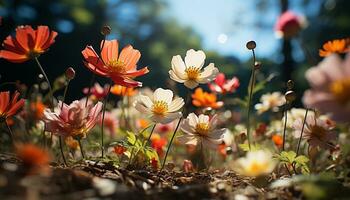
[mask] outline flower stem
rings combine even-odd
[[[9,125],[7,123],[5,118],[4,123],[5,123],[8,130],[9,131],[9,135],[12,145],[14,145],[14,140],[13,135],[14,135]]]
[[[81,154],[82,158],[85,159],[85,156],[82,144],[81,143],[81,139],[78,139],[78,142]]]
[[[104,100],[103,105],[102,117],[101,126],[101,156],[103,159],[104,155],[104,123],[105,113],[107,102],[110,94],[111,86],[112,86],[110,83],[107,95]]]
[[[296,151],[296,156],[300,155],[299,154],[300,147],[303,134],[305,125],[306,123],[306,121],[309,109],[306,109],[305,115],[304,118],[302,127],[299,140],[298,139],[298,143]]]
[[[150,141],[151,137],[157,124],[156,122],[152,128],[150,135],[149,135],[145,144],[146,146]]]
[[[44,70],[37,57],[34,58],[37,64],[47,83],[49,88],[50,97],[51,101],[51,107],[52,109],[54,105],[53,96],[53,92],[50,81],[49,80]]]
[[[285,117],[284,115],[285,119],[284,124],[283,136],[282,151],[286,150],[285,149],[286,134],[287,118],[288,118],[287,114],[288,108],[287,110],[288,103],[286,103],[284,109]]]
[[[250,84],[250,88],[248,101],[247,110],[247,120],[246,124],[247,130],[247,138],[248,142],[249,150],[251,149],[250,132],[250,121],[251,103],[253,95],[254,88],[255,82],[255,70],[256,72],[255,66],[256,60],[255,53],[254,49],[252,49],[253,59],[253,65],[251,73]]]
[[[62,136],[59,136],[59,140],[60,152],[64,162],[64,163],[67,168],[68,165],[63,151],[62,138]]]
[[[165,156],[163,161],[162,166],[160,170],[161,173],[164,168],[168,154],[170,150],[172,143],[178,129],[181,122],[183,118],[180,118],[174,131],[171,139],[168,146]]]

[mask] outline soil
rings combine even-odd
[[[109,163],[100,162],[89,160],[82,161],[69,167],[63,167],[54,163],[50,167],[46,175],[29,175],[27,170],[23,168],[20,161],[11,155],[0,154],[0,199],[48,199],[52,200],[61,199],[129,199],[133,200],[148,199],[214,199],[291,199],[301,195],[291,189],[271,190],[265,187],[258,187],[254,186],[253,181],[249,179],[237,176],[234,172],[228,170],[224,171],[187,172],[163,170],[162,172],[150,169],[137,170],[125,169],[116,167]]]

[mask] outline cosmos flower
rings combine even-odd
[[[325,57],[330,55],[334,53],[342,54],[348,52],[350,49],[349,47],[350,43],[350,38],[346,39],[337,39],[332,41],[328,41],[324,44],[323,45],[322,49],[319,50],[319,54],[321,57]]]
[[[310,68],[306,73],[306,78],[309,82],[311,87],[309,90],[305,91],[303,98],[303,102],[306,107],[315,108],[325,114],[329,114],[330,118],[336,121],[343,122],[350,122],[350,55],[348,52],[344,61],[337,54],[333,54],[327,57],[315,67]]]
[[[279,148],[282,148],[283,143],[283,139],[282,136],[276,134],[274,135],[273,135],[271,139],[275,145]]]
[[[114,85],[113,87],[112,85],[111,92],[112,94],[120,96],[127,96],[129,97],[134,96],[137,92],[137,90],[133,88],[129,87],[125,87],[120,85]]]
[[[203,145],[203,148],[210,147],[208,148],[217,149],[218,145],[223,142],[223,135],[226,130],[225,128],[217,129],[216,124],[217,126],[217,115],[214,115],[210,120],[208,116],[202,114],[198,116],[191,112],[186,119],[182,123],[180,128],[184,134],[177,139],[182,143],[188,145]]]
[[[176,119],[180,118],[182,115],[181,111],[178,111],[184,106],[184,100],[178,97],[173,100],[173,92],[170,90],[159,88],[153,93],[153,98],[147,97],[149,96],[140,95],[134,104],[136,109],[140,112],[145,114],[149,116],[152,121],[157,123],[166,124],[171,122]]]
[[[239,174],[244,176],[255,177],[269,174],[273,171],[277,163],[273,160],[272,154],[268,151],[264,150],[261,150],[257,151],[251,151],[247,153],[246,157],[242,157],[236,160],[233,166],[233,169]]]
[[[297,16],[296,14],[291,11],[286,11],[279,16],[274,28],[276,33],[277,37],[284,38],[290,38],[296,36],[302,28],[306,26],[305,18]]]
[[[21,160],[25,170],[30,174],[38,173],[42,173],[44,171],[48,170],[49,163],[50,161],[50,157],[49,153],[45,150],[33,144],[21,144],[16,146],[16,153],[19,159]]]
[[[90,88],[90,98],[94,100],[100,100],[107,96],[109,88],[109,85],[107,84],[105,84],[103,88],[99,83],[95,83],[93,87]],[[89,91],[89,88],[84,88],[83,91],[84,94],[87,95]]]
[[[335,132],[333,130],[334,126],[330,124],[325,120],[318,118],[314,115],[309,115],[311,116],[307,116],[302,137],[309,143],[310,147],[318,147],[327,149],[331,149],[335,146],[330,141],[335,140],[336,136]],[[297,138],[301,137],[300,136],[303,124],[303,120],[299,119],[293,123],[294,135]]]
[[[214,81],[214,83],[208,83],[209,87],[212,92],[223,94],[232,93],[236,91],[240,84],[239,79],[236,77],[231,78],[233,79],[228,80],[225,78],[225,74],[223,73],[219,73]]]
[[[260,101],[262,103],[259,103],[255,105],[255,109],[257,110],[258,114],[261,114],[269,110],[276,112],[278,111],[278,107],[284,105],[286,101],[284,95],[283,95],[279,92],[275,92],[271,93],[268,93],[261,96]]]
[[[4,40],[3,44],[4,50],[0,50],[0,58],[3,58],[11,62],[16,63],[21,63],[34,58],[45,52],[54,42],[55,37],[57,36],[57,32],[48,30],[50,29],[46,26],[38,26],[36,31],[31,26],[25,25],[27,26],[20,26],[16,28],[16,36],[9,36]]]
[[[118,40],[105,40],[104,46],[101,52],[101,59],[95,51],[92,46],[87,46],[82,52],[85,60],[84,63],[86,67],[94,73],[101,76],[111,78],[115,84],[121,85],[127,87],[139,87],[143,84],[132,79],[143,75],[149,72],[147,67],[138,70],[136,65],[139,60],[141,56],[141,53],[130,45],[128,45],[122,49],[119,55],[118,46]],[[102,47],[102,41],[101,44]]]
[[[15,92],[12,96],[12,100],[10,97],[10,92],[8,91],[4,92],[0,92],[0,120],[5,120],[10,117],[11,117],[16,114],[18,110],[22,108],[25,102],[25,100],[23,99],[18,99],[18,98],[20,94],[16,91]]]
[[[191,49],[186,52],[185,63],[182,59],[180,55],[173,56],[171,63],[172,68],[169,72],[170,78],[175,81],[180,83],[184,83],[185,87],[192,89],[196,87],[200,84],[205,84],[210,82],[214,80],[219,71],[214,65],[214,63],[210,63],[207,67],[205,67],[203,71],[201,70],[204,64],[206,56],[202,50],[196,51]]]
[[[73,101],[70,105],[64,104],[61,110],[62,102],[59,102],[58,106],[53,113],[49,108],[44,111],[44,119],[43,119],[46,124],[46,130],[48,131],[64,137],[71,136],[75,139],[85,138],[87,133],[93,128],[98,121],[100,116],[103,103],[99,102],[94,105],[90,103],[85,108],[85,100],[83,99],[79,101]]]
[[[192,95],[192,104],[198,107],[202,107],[205,108],[209,107],[215,109],[217,109],[223,106],[223,102],[221,101],[217,101],[217,96],[213,93],[204,92],[202,88],[197,88],[193,94]]]

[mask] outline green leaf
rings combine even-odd
[[[257,151],[262,149],[260,145],[256,144],[251,144],[249,149],[249,144],[247,143],[242,143],[244,144],[239,144],[239,146],[242,150],[247,152],[250,151]]]

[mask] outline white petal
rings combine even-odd
[[[201,68],[203,67],[204,63],[206,57],[204,52],[200,50],[198,51],[196,51],[192,49],[191,49],[186,52],[185,62],[187,67],[194,67],[202,69]]]
[[[215,130],[209,134],[209,137],[212,139],[218,140],[223,139],[224,134],[226,131],[226,129],[224,128],[220,129]]]
[[[199,83],[203,84],[213,81],[216,77],[219,72],[218,67],[217,69],[214,65],[214,63],[210,63],[207,67],[205,67],[198,80]]]
[[[171,63],[172,69],[176,75],[178,75],[179,78],[182,78],[181,74],[185,75],[185,71],[186,67],[185,64],[182,59],[180,55],[176,55],[178,56],[173,56],[172,59]]]
[[[168,108],[168,112],[172,112],[180,110],[183,106],[184,104],[184,100],[181,98],[176,98],[175,100],[171,102]]]
[[[173,70],[170,70],[169,73],[171,79],[175,81],[180,83],[184,83],[187,79],[185,75],[183,74],[179,74],[179,76],[176,74],[175,73]],[[183,76],[185,78],[179,78]]]
[[[184,82],[184,84],[187,88],[192,89],[193,89],[199,85],[200,84],[195,81],[191,80],[186,80],[188,81]]]
[[[187,118],[181,125],[180,129],[182,129],[180,130],[186,134],[191,135],[195,134],[195,128],[189,124],[189,120]]]
[[[217,124],[218,119],[217,118],[218,115],[216,113],[210,120],[209,125],[210,129],[213,129],[211,130],[215,129],[215,128]]]
[[[141,113],[150,114],[151,113],[150,109],[149,109],[139,102],[138,101],[135,105],[135,109],[139,111]]]
[[[151,120],[157,123],[166,124],[171,122],[174,121],[174,120],[182,117],[182,113],[180,112],[176,112],[178,113],[170,113],[163,115],[153,115],[151,118]]]
[[[198,116],[200,117],[199,118],[198,122],[201,123],[209,123],[209,116],[202,114]]]
[[[198,139],[196,137],[188,135],[183,135],[178,137],[177,136],[178,141],[183,144],[191,145],[195,145],[196,146],[198,142]]]
[[[157,89],[156,89],[153,95],[154,102],[155,101],[163,101],[167,103],[169,106],[172,101],[173,96],[173,92],[171,90],[159,88]]]
[[[194,113],[190,113],[187,118],[186,120],[188,120],[189,125],[195,128],[198,123],[198,118]]]
[[[147,96],[143,95],[139,95],[138,100],[138,101],[144,105],[148,108],[151,108],[153,104],[152,100]]]

